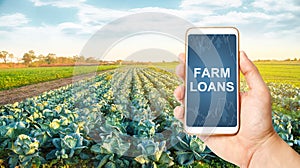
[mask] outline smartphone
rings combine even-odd
[[[191,28],[186,31],[186,55],[185,96],[185,129],[188,133],[195,134],[234,134],[238,132],[239,128],[239,45],[239,32],[237,28],[231,27],[202,27],[198,28]]]

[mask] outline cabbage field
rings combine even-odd
[[[236,167],[219,158],[213,153],[196,137],[184,133],[181,123],[173,117],[173,108],[179,104],[173,96],[173,90],[182,83],[173,73],[154,67],[128,66],[102,73],[94,78],[84,80],[53,90],[44,93],[36,97],[30,98],[20,102],[0,106],[0,166],[5,167],[123,167]],[[300,122],[300,89],[287,84],[267,83],[272,93],[273,103],[273,122],[275,129],[283,139],[300,154],[300,134],[299,130]]]

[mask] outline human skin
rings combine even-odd
[[[296,152],[278,136],[272,125],[272,117],[271,98],[269,90],[256,67],[248,58],[245,52],[240,52],[240,58],[239,67],[246,80],[249,90],[246,92],[240,92],[240,99],[241,106],[240,115],[240,128],[238,133],[234,135],[218,135],[204,136],[198,135],[211,150],[220,157],[243,168],[244,167],[300,167],[300,155]],[[178,86],[174,92],[175,98],[183,105],[177,106],[174,110],[174,116],[183,123],[184,121],[184,105],[185,91],[184,86]],[[180,53],[180,63],[176,69],[176,74],[185,81],[185,55]]]

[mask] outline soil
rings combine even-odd
[[[95,76],[95,73],[91,73],[89,74],[85,74],[72,77],[66,78],[50,81],[24,86],[21,87],[8,90],[0,91],[0,105],[8,104],[18,102],[31,97],[37,96],[44,92],[55,89],[72,83],[83,79],[91,78]],[[105,71],[102,71],[98,73],[102,73]]]

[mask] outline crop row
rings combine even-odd
[[[166,98],[162,98],[160,93],[146,76],[142,69],[134,68],[117,70],[113,72],[108,72],[93,79],[83,81],[54,90],[18,103],[1,106],[0,129],[0,158],[11,167],[19,166],[24,167],[39,166],[68,165],[89,164],[96,167],[109,166],[129,167],[152,166],[158,165],[163,166],[191,164],[196,159],[205,158],[200,153],[205,149],[205,145],[197,138],[183,133],[179,122],[172,117],[172,108]]]
[[[90,167],[158,167],[205,166],[209,163],[213,166],[219,166],[224,164],[229,167],[233,166],[218,158],[196,137],[184,133],[181,123],[173,117],[173,108],[178,104],[173,96],[173,91],[181,82],[171,73],[156,68],[129,67],[103,73],[92,79],[82,81],[54,90],[49,91],[38,96],[17,103],[0,106],[0,158],[5,165],[25,167],[39,166],[48,167],[68,165],[74,166],[83,165]],[[299,122],[288,116],[274,112],[273,119],[274,125],[280,136],[299,152],[299,140],[295,132],[298,130]]]

